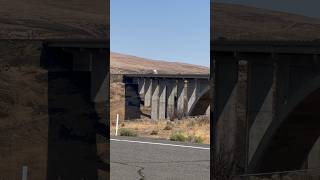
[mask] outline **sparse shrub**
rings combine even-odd
[[[167,121],[166,126],[165,125],[164,130],[172,130],[173,126],[173,123],[171,121]]]
[[[188,136],[187,140],[190,142],[197,143],[203,143],[204,139],[202,137],[198,136],[192,136],[194,135],[190,136],[192,135]]]
[[[196,121],[192,120],[190,120],[187,125],[188,128],[191,128],[195,126],[196,125]]]
[[[158,130],[153,130],[151,133],[151,135],[158,135]]]
[[[170,139],[172,141],[180,141],[185,142],[187,138],[185,136],[181,131],[176,131],[178,132],[173,132],[175,133],[171,134]]]
[[[125,128],[121,128],[120,131],[120,136],[137,136],[137,133],[134,131],[130,129]]]

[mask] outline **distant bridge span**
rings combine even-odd
[[[210,101],[209,90],[209,74],[129,74],[124,76],[123,80],[125,84],[126,98],[126,119],[131,119],[140,118],[140,106],[141,102],[144,102],[144,106],[151,107],[151,119],[157,120],[162,119],[181,118],[187,116],[203,115],[207,112],[209,112]]]

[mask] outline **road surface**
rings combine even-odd
[[[121,137],[111,137],[111,161],[111,180],[209,180],[210,174],[210,152],[209,145],[203,145],[199,144],[175,142],[164,140],[156,140],[148,138],[128,137]]]

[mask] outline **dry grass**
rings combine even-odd
[[[138,136],[143,137],[147,137],[165,139],[170,139],[171,135],[177,132],[181,132],[186,138],[191,137],[200,137],[203,139],[203,143],[208,144],[210,143],[210,123],[209,118],[205,116],[200,117],[192,118],[175,121],[152,121],[148,119],[141,119],[132,121],[126,121],[120,120],[119,128],[123,128],[130,129],[136,132]],[[112,120],[111,131],[111,135],[115,135],[115,122],[116,121]]]
[[[125,111],[124,92],[124,84],[122,83],[111,83],[110,86],[110,119],[113,120],[115,119],[117,114],[119,114],[120,120],[124,121],[123,120]],[[112,123],[116,121],[111,121]],[[114,124],[113,124],[111,125],[116,125]]]
[[[153,69],[157,69],[159,73],[178,74],[176,73],[182,72],[188,74],[208,74],[209,72],[209,68],[207,67],[202,66],[183,63],[175,62],[171,62],[160,60],[153,60],[124,54],[116,53],[111,52],[110,59],[110,65],[111,65],[110,69],[111,73],[122,73],[126,74],[131,73],[149,73],[153,72]]]

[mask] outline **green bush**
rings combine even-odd
[[[137,133],[134,131],[130,129],[125,128],[121,128],[120,131],[120,136],[137,136]]]
[[[175,131],[172,135],[171,133],[170,140],[173,141],[182,141],[182,142],[186,141],[187,138],[186,138],[182,132],[178,131],[176,133]]]

